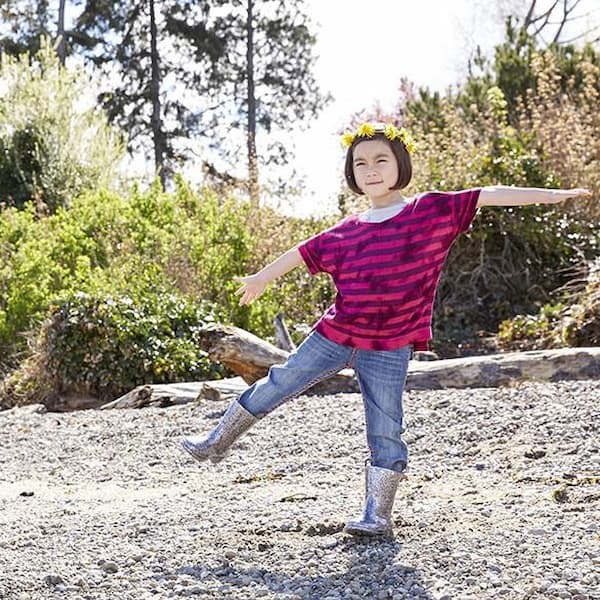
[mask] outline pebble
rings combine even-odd
[[[598,525],[591,518],[600,508],[586,477],[592,477],[597,454],[584,427],[600,409],[600,381],[547,384],[526,383],[511,388],[406,392],[405,409],[411,433],[409,476],[401,485],[394,512],[397,538],[386,540],[355,539],[342,532],[344,521],[361,513],[363,496],[365,446],[362,401],[358,394],[302,397],[278,409],[279,418],[261,420],[221,465],[196,464],[176,447],[181,436],[215,425],[205,414],[215,410],[200,402],[176,407],[118,411],[87,411],[54,415],[14,409],[0,432],[2,480],[16,482],[15,495],[0,496],[3,534],[0,564],[15,598],[35,580],[40,590],[21,596],[25,600],[45,600],[53,592],[69,598],[118,598],[124,600],[189,597],[210,600],[261,598],[268,600],[405,600],[538,597],[588,600],[599,586]],[[35,430],[40,446],[36,453],[23,453],[23,432]],[[569,503],[554,503],[550,492],[568,481]],[[36,489],[33,498],[18,497],[18,491]],[[227,401],[213,401],[222,414]],[[0,580],[0,597],[6,596],[4,580]],[[577,454],[561,451],[578,446]],[[36,508],[43,496],[44,510]]]
[[[55,586],[59,585],[64,584],[64,580],[63,579],[60,575],[54,574],[48,574],[44,579],[44,583],[49,586]]]
[[[105,561],[103,560],[99,562],[99,565],[104,572],[109,573],[115,573],[119,570],[119,566],[115,562],[111,561]]]

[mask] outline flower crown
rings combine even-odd
[[[377,133],[383,133],[388,140],[391,141],[398,139],[402,142],[409,154],[413,153],[415,149],[415,142],[406,129],[402,128],[398,128],[392,124],[384,124],[364,122],[353,132],[347,131],[341,137],[342,146],[349,148],[354,143],[357,138],[368,138],[372,137]]]

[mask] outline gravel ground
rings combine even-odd
[[[226,407],[222,401],[158,409],[42,413],[37,406],[0,412],[0,598],[25,600],[47,598],[131,600],[188,597],[206,599],[524,599],[600,599],[600,458],[597,439],[600,420],[600,381],[584,381],[547,384],[524,384],[510,388],[408,392],[405,399],[411,460],[408,479],[401,484],[394,511],[396,538],[380,541],[354,539],[341,532],[345,520],[359,515],[362,508],[362,468],[366,457],[361,397],[354,394],[300,398],[281,407],[251,430],[228,459],[217,466],[197,464],[177,448],[182,435],[210,429]]]

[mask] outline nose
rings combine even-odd
[[[371,178],[375,178],[379,177],[379,175],[378,171],[375,166],[369,166],[366,171],[365,176],[367,179]]]

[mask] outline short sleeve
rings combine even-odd
[[[310,273],[314,275],[321,272],[328,273],[333,276],[337,271],[339,259],[339,250],[342,244],[347,228],[352,226],[352,218],[347,218],[330,228],[319,233],[305,241],[300,243],[297,248]]]
[[[463,233],[467,231],[475,217],[477,209],[477,204],[481,188],[474,188],[450,193],[451,197],[452,209],[453,217],[458,233]]]
[[[320,255],[321,257],[320,249],[323,233],[320,233],[300,243],[297,248],[310,273],[313,275],[323,271],[320,261]]]

